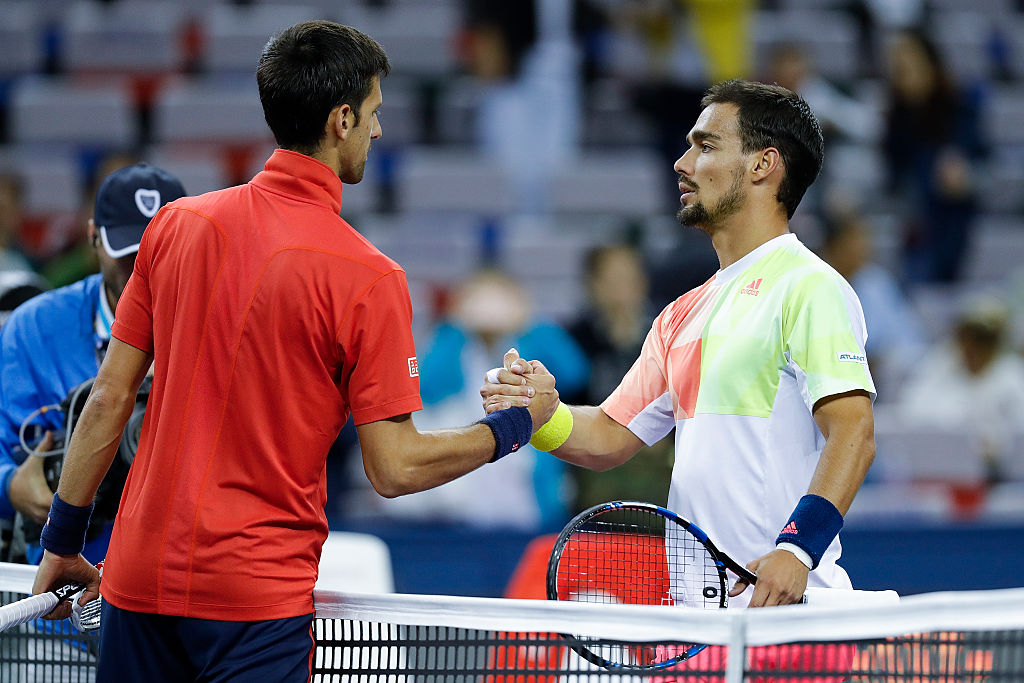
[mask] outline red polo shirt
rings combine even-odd
[[[285,618],[313,612],[312,595],[321,547],[327,533],[325,457],[350,412],[358,425],[420,410],[419,383],[411,325],[412,311],[404,272],[339,217],[343,184],[326,165],[298,153],[278,149],[249,184],[174,202],[159,212],[145,232],[132,277],[117,307],[113,336],[155,356],[155,375],[139,449],[128,478],[107,557],[102,589],[105,599],[126,610],[226,620]]]

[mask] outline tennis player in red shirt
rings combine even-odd
[[[321,548],[327,534],[325,456],[350,413],[357,425],[366,474],[379,493],[391,497],[439,486],[519,447],[555,410],[554,391],[530,405],[496,412],[470,427],[420,433],[409,415],[421,407],[411,307],[404,271],[341,219],[342,183],[359,183],[372,141],[380,137],[381,80],[390,65],[378,43],[352,28],[318,20],[288,27],[267,44],[259,61],[257,79],[265,116],[279,147],[249,184],[173,202],[159,212],[146,230],[129,284],[116,309],[111,344],[72,440],[41,543],[46,551],[36,579],[36,592],[72,579],[88,583],[83,602],[98,595],[98,571],[79,554],[94,493],[114,455],[141,381],[154,363],[154,379],[139,447],[121,502],[101,583],[105,603],[97,681],[309,681],[312,650],[313,591]],[[65,617],[71,606],[64,604],[50,616]]]

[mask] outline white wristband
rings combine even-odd
[[[810,570],[813,566],[813,562],[809,554],[801,548],[793,544],[784,542],[776,545],[776,548],[785,550],[791,553],[795,556]]]

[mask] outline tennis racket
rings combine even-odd
[[[547,599],[612,604],[674,605],[705,609],[725,608],[728,602],[728,570],[754,585],[757,576],[718,549],[702,529],[667,509],[648,502],[605,502],[585,510],[568,523],[556,540],[547,570]],[[699,653],[707,645],[694,643],[666,646],[648,646],[631,643],[587,641],[575,636],[564,636],[576,652],[589,662],[611,670],[650,671],[670,667]]]
[[[62,601],[76,599],[86,586],[76,583],[70,583],[50,591],[38,594],[0,607],[0,632],[42,617],[51,611]],[[100,622],[101,600],[96,599],[80,607],[75,603],[72,618],[75,626],[80,630],[86,631],[98,629]]]

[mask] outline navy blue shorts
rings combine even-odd
[[[122,610],[104,601],[102,606],[99,660],[96,683],[122,683],[126,681],[143,681],[147,683],[225,683],[231,681],[279,681],[287,683],[309,683],[314,643],[312,633],[312,614],[289,618],[259,621],[226,621],[159,615]]]

